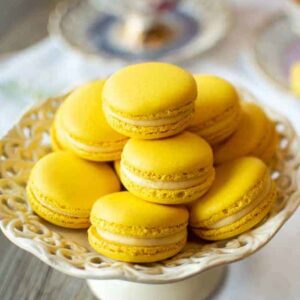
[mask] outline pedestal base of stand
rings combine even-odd
[[[131,282],[119,280],[87,280],[87,283],[93,293],[98,299],[105,300],[156,300],[161,299],[184,300],[200,300],[205,299],[218,289],[221,285],[223,280],[224,280],[227,268],[223,266],[221,267],[217,267],[192,277],[178,282],[167,284],[147,284]]]

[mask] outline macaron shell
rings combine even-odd
[[[174,244],[162,246],[150,246],[146,247],[140,246],[132,246],[124,245],[102,239],[96,231],[94,226],[91,226],[88,232],[88,239],[91,246],[98,252],[110,258],[126,262],[143,263],[148,263],[153,262],[160,261],[173,256],[182,250],[186,243],[186,239]]]
[[[186,208],[182,206],[165,206],[144,201],[128,192],[120,192],[116,193],[110,194],[100,198],[94,205],[91,212],[91,223],[95,226],[111,232],[128,236],[149,237],[160,237],[169,235],[182,230],[186,226],[188,219],[188,212]]]
[[[274,159],[276,152],[279,146],[279,144],[280,138],[278,133],[274,127],[274,129],[272,136],[271,134],[270,141],[267,147],[265,148],[263,153],[260,155],[261,159],[265,161],[266,163],[271,164],[272,159]]]
[[[119,178],[120,178],[120,160],[116,160],[115,162],[114,160],[114,169]]]
[[[210,121],[217,117],[221,116],[227,111],[233,107],[239,106],[239,96],[234,86],[227,81],[219,77],[211,75],[193,75],[196,81],[198,94],[195,103],[195,112],[191,126],[196,126]]]
[[[241,109],[239,105],[236,105],[229,110],[225,112],[221,115],[209,121],[199,125],[189,126],[188,130],[197,134],[205,139],[209,144],[213,146],[225,140],[233,134],[236,130],[240,121],[241,117]]]
[[[268,126],[265,132],[265,138],[257,148],[253,154],[254,155],[260,158],[267,163],[271,163],[270,162],[274,156],[275,152],[276,152],[279,141],[279,136],[276,130],[276,128],[274,122],[270,121],[269,123],[268,121]]]
[[[216,167],[216,177],[212,186],[208,192],[204,197],[193,203],[190,212],[190,223],[192,227],[205,227],[223,218],[234,214],[251,203],[256,200],[259,195],[263,192],[270,179],[267,167],[261,160],[254,157],[243,157]]]
[[[233,223],[223,227],[215,229],[203,229],[205,228],[193,229],[193,230],[198,236],[204,239],[213,241],[227,239],[238,235],[252,228],[256,225],[261,222],[270,211],[276,199],[276,191],[274,183],[269,195],[253,210],[250,213]]]
[[[122,153],[121,164],[129,165],[133,169],[135,169],[146,178],[148,173],[164,176],[169,175],[171,180],[173,174],[182,173],[180,174],[187,173],[213,165],[213,154],[211,149],[207,142],[193,133],[187,132],[182,133],[166,139],[154,140],[153,141],[133,139],[129,140],[125,146]],[[174,176],[173,180],[176,180],[176,176]]]
[[[57,151],[64,150],[62,145],[61,144],[58,140],[56,132],[55,123],[55,121],[54,121],[50,129],[50,138],[51,146],[53,151]]]
[[[110,127],[106,121],[102,108],[102,92],[105,81],[103,80],[96,80],[88,83],[78,88],[68,96],[60,108],[60,122],[63,127],[71,136],[88,144],[91,144],[99,142],[108,142],[123,140],[126,138],[121,135]]]
[[[272,130],[270,130],[270,126],[271,122],[267,117],[261,108],[256,105],[252,103],[244,103],[242,107],[243,111],[241,121],[236,132],[228,139],[219,145],[214,148],[214,160],[216,164],[220,164],[227,161],[240,157],[247,155],[261,156],[260,152],[256,152],[261,148],[261,143],[265,143],[266,140],[269,139],[269,135],[273,134]],[[263,147],[267,148],[268,145]]]
[[[214,180],[215,176],[214,170],[212,170],[212,173],[206,178],[202,184],[187,188],[181,189],[183,188],[171,189],[173,190],[147,188],[140,185],[131,180],[125,175],[121,171],[121,180],[124,186],[132,193],[138,197],[151,202],[162,204],[172,205],[185,204],[189,203],[201,197],[208,191]]]
[[[123,147],[126,142],[126,140],[113,143],[113,141],[105,146],[103,145],[91,145],[85,144],[78,140],[73,140],[73,141],[66,137],[66,133],[61,127],[57,126],[53,126],[53,132],[52,136],[53,136],[52,146],[54,151],[60,150],[64,150],[69,151],[73,153],[79,157],[89,161],[100,162],[107,162],[115,160],[120,159]],[[109,147],[111,150],[105,150],[105,147]],[[86,147],[91,147],[92,150],[88,149],[87,151]],[[54,139],[56,136],[56,142]]]
[[[102,99],[101,97],[104,80],[99,80],[91,82],[80,87],[70,94],[63,103],[57,112],[53,126],[53,146],[60,144],[62,148],[72,152],[84,159],[95,161],[109,161],[119,159],[123,147],[126,142],[127,138],[114,130],[109,126],[102,110]]]
[[[103,91],[103,96],[105,103],[117,112],[121,113],[125,116],[133,116],[154,115],[165,111],[183,106],[195,100],[197,93],[197,89],[195,81],[192,75],[183,69],[171,64],[156,62],[149,62],[128,66],[122,69],[113,74],[106,82]]]
[[[88,217],[93,204],[99,197],[109,193],[115,192],[120,190],[120,183],[116,175],[108,164],[101,163],[94,163],[83,160],[68,152],[63,151],[59,151],[47,155],[37,162],[31,172],[27,187],[28,192],[35,195],[39,202],[44,202],[47,206],[51,207],[51,210],[75,217]]]
[[[110,111],[104,106],[104,110],[106,111],[106,117],[109,124],[113,129],[121,134],[132,138],[143,139],[158,139],[168,137],[176,134],[181,132],[189,126],[192,116],[193,112],[193,108],[192,106],[188,115],[184,109],[183,112],[178,111],[178,116],[179,121],[163,125],[160,124],[162,120],[168,120],[168,112],[157,121],[151,121],[155,125],[150,126],[146,126],[136,125],[126,122],[112,115]]]
[[[60,226],[66,228],[79,229],[88,228],[90,224],[89,218],[88,216],[84,217],[74,217],[63,214],[57,213],[54,211],[50,210],[42,205],[39,201],[34,195],[30,189],[27,189],[27,196],[31,205],[32,209],[41,217],[45,220],[55,225]]]
[[[196,133],[212,145],[215,145],[223,141],[231,135],[237,128],[240,121],[241,114],[240,101],[239,96],[234,86],[227,81],[219,77],[211,75],[194,75],[197,84],[198,94],[195,103],[195,113],[189,127],[189,130]]]

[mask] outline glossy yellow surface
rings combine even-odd
[[[205,239],[215,240],[232,237],[250,228],[255,225],[268,213],[276,195],[267,166],[260,159],[253,157],[243,157],[216,167],[216,178],[211,188],[205,196],[192,204],[190,208],[190,224],[198,235]],[[264,196],[247,215],[236,219],[234,216],[241,211],[256,202],[263,194]],[[232,221],[228,224],[212,230],[213,225],[229,216],[233,216]]]
[[[267,215],[270,211],[276,200],[277,195],[276,192],[275,185],[273,185],[272,189],[268,195],[258,206],[249,213],[243,217],[232,223],[226,226],[216,229],[208,229],[204,228],[198,229],[193,229],[196,234],[203,239],[215,241],[218,240],[228,239],[243,233],[249,230],[261,222]]]
[[[83,158],[96,161],[109,161],[119,158],[124,144],[126,142],[126,138],[111,128],[108,124],[104,116],[102,109],[102,91],[105,80],[98,80],[86,84],[78,88],[68,96],[59,109],[53,128],[53,134],[51,135],[56,137],[56,144],[54,139],[53,148],[57,144],[61,144],[65,149],[73,152],[77,155]]]
[[[239,96],[234,86],[227,81],[219,77],[211,75],[194,75],[197,85],[198,92],[195,104],[195,113],[190,126],[194,131],[199,133],[204,138],[209,140],[212,135],[212,142],[217,142],[229,136],[237,127],[239,121],[240,109]],[[225,131],[224,136],[215,141],[213,137],[218,131]],[[230,131],[226,128],[224,126],[230,127]]]
[[[187,235],[186,228],[188,220],[188,212],[186,208],[182,206],[165,206],[144,201],[127,192],[120,192],[104,196],[97,201],[94,205],[91,214],[91,221],[92,225],[88,232],[89,241],[92,247],[100,253],[114,259],[131,262],[152,262],[164,259],[174,255],[180,251],[186,242]],[[172,242],[168,244],[161,244],[161,239],[171,237],[178,233],[182,233],[182,238],[176,242]],[[103,237],[99,233],[99,231],[119,236],[118,241],[113,241]],[[142,246],[138,244],[141,239],[152,242],[147,246]],[[123,243],[121,238],[131,238],[131,244]]]
[[[196,83],[192,75],[183,69],[171,64],[156,62],[147,62],[128,66],[114,73],[107,81],[104,86],[103,95],[104,101],[117,112],[127,115],[138,116],[149,115],[149,119],[154,114],[163,113],[171,109],[178,108],[194,101],[196,97],[197,93]]]
[[[118,176],[120,177],[120,160],[116,160],[115,162],[114,160],[114,169]]]
[[[211,148],[207,142],[195,134],[186,131],[173,137],[157,140],[142,140],[132,139],[125,145],[121,160],[121,172],[120,176],[123,184],[129,191],[139,197],[148,201],[164,204],[181,204],[191,202],[200,197],[209,189],[214,179],[213,157]]]
[[[51,147],[53,151],[56,151],[63,150],[63,146],[59,143],[57,136],[57,134],[54,122],[53,123],[50,129],[50,137]]]
[[[59,215],[62,220],[66,215],[73,218],[76,224],[76,218],[82,218],[87,221],[85,227],[89,225],[89,216],[93,203],[101,196],[120,190],[120,183],[116,175],[110,166],[104,163],[94,163],[83,160],[74,155],[69,152],[62,151],[58,151],[45,156],[35,164],[31,172],[27,188],[29,200],[33,198],[34,202],[35,212],[39,214],[48,221],[56,224],[54,217]],[[64,227],[68,227],[67,221]],[[41,205],[40,209],[38,204]]]
[[[213,155],[212,150],[208,143],[203,139],[195,134],[185,131],[186,132],[168,138],[156,140],[150,140],[130,139],[125,146],[122,155],[122,162],[127,164],[141,172],[150,172],[155,174],[168,175],[174,175],[174,180],[178,173],[190,172],[211,166],[213,162]]]
[[[214,148],[214,159],[216,164],[218,164],[240,157],[247,155],[257,156],[267,162],[272,158],[276,150],[278,138],[277,134],[275,130],[275,126],[273,122],[269,120],[264,111],[258,106],[252,103],[244,103],[242,106],[243,112],[241,121],[236,132],[228,139]]]
[[[104,228],[108,228],[108,231],[114,231],[113,226],[109,227],[110,224],[118,224],[123,228],[120,233],[132,236],[146,237],[150,235],[146,230],[152,228],[153,234],[156,236],[162,236],[170,234],[182,229],[179,225],[187,224],[188,216],[187,209],[183,206],[167,206],[148,202],[141,199],[126,191],[106,195],[98,200],[94,205],[91,214],[91,220],[93,225],[100,226],[98,222],[104,222]],[[165,232],[160,228],[169,229]]]
[[[154,139],[166,137],[174,135],[184,130],[190,123],[194,110],[194,103],[197,93],[197,89],[195,81],[192,75],[183,69],[171,64],[155,62],[148,62],[125,67],[114,74],[109,78],[105,84],[103,91],[103,107],[106,118],[111,127],[122,134],[133,138],[150,139]]]
[[[227,110],[234,106],[239,105],[239,96],[234,86],[229,82],[217,76],[211,75],[194,75],[197,85],[197,90],[198,92],[196,100],[195,114],[193,120],[192,125],[204,123],[211,120],[217,116],[221,115]]]

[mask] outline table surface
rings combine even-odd
[[[300,221],[299,210],[280,231],[271,242],[257,253],[246,259],[231,266],[224,286],[214,298],[214,300],[228,299],[232,300],[239,299],[279,300],[283,299],[290,300],[300,299],[299,277],[300,267]],[[86,285],[85,281],[67,276],[49,267],[33,256],[18,248],[11,243],[0,232],[0,300],[26,300],[47,299],[51,300],[80,299],[95,299]],[[47,16],[57,0],[16,0],[0,1],[0,55],[12,51],[21,49],[35,42],[46,35]],[[239,27],[244,22],[250,28],[262,9],[268,6],[263,7],[259,1],[248,1],[248,11],[253,9],[253,16],[240,14],[235,30],[227,44],[237,45],[234,34],[240,36]],[[236,58],[237,53],[225,45],[222,53],[214,52],[213,62],[224,66],[223,58],[230,52],[234,58],[227,60],[226,64],[234,66],[236,72],[241,69]],[[211,70],[211,61],[206,56],[207,67],[203,66],[201,70]],[[239,0],[235,3],[242,3]]]

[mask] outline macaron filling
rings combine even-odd
[[[170,236],[154,238],[145,238],[126,236],[117,234],[102,230],[97,228],[97,232],[99,236],[108,241],[114,242],[126,245],[133,246],[160,246],[178,243],[179,242],[185,239],[187,235],[187,230],[185,229]]]
[[[70,143],[86,152],[105,153],[111,153],[120,152],[125,144],[127,140],[127,138],[125,139],[112,142],[97,142],[96,141],[94,145],[90,145],[81,142],[72,137],[64,131],[61,131],[60,134],[63,134],[63,138],[64,138]]]
[[[189,130],[196,133],[206,139],[206,140],[214,145],[222,141],[227,138],[234,132],[238,125],[241,115],[239,109],[235,108],[234,111],[230,112],[227,117],[221,120],[217,121],[217,120],[213,123],[209,125],[207,124],[199,124],[199,126],[191,127]],[[206,123],[211,123],[210,121]]]
[[[119,114],[112,110],[113,109],[106,104],[103,107],[111,116],[119,120],[132,125],[137,126],[149,127],[158,126],[168,125],[176,123],[188,117],[192,116],[192,115],[194,111],[194,104],[193,102],[188,104],[184,107],[179,108],[177,113],[174,114],[174,110],[172,114],[169,114],[166,111],[166,117],[162,118],[161,115],[163,114],[159,114],[159,117],[154,115],[149,116],[148,119],[141,118],[141,116],[135,118],[134,116],[130,118]]]
[[[214,154],[215,163],[218,164],[246,155],[253,155],[267,162],[271,159],[276,150],[277,136],[275,125],[267,116],[261,108],[250,102],[246,102],[242,104],[243,111],[240,123],[235,133],[223,142],[214,147]]]
[[[142,177],[135,174],[130,170],[125,165],[121,163],[121,172],[130,180],[143,187],[154,189],[163,189],[167,190],[184,189],[204,184],[206,183],[207,179],[214,175],[214,170],[211,166],[211,168],[206,168],[200,176],[182,181],[154,181],[149,179],[143,178]]]
[[[207,226],[208,229],[217,229],[231,224],[235,222],[244,217],[252,211],[269,196],[272,192],[272,181],[270,177],[268,177],[268,179],[266,183],[266,187],[262,193],[257,199],[241,210],[234,214],[230,216],[226,217],[211,225]]]
[[[72,145],[81,150],[87,152],[94,153],[113,154],[117,152],[120,152],[123,148],[128,139],[124,137],[124,139],[112,141],[103,141],[85,142],[80,141],[80,138],[78,138],[74,137],[66,131],[61,123],[60,122],[61,127],[61,130],[58,130],[57,126],[53,126],[53,134],[57,141],[56,135],[57,137],[57,134],[59,138],[65,140]]]
[[[215,123],[224,122],[224,125],[232,122],[229,122],[237,119],[235,118],[239,118],[240,114],[240,110],[239,105],[235,104],[227,108],[226,109],[223,113],[217,115],[210,119],[203,122],[200,122],[195,124],[191,126],[191,129],[200,130],[205,130],[209,128],[211,128],[217,124]]]

